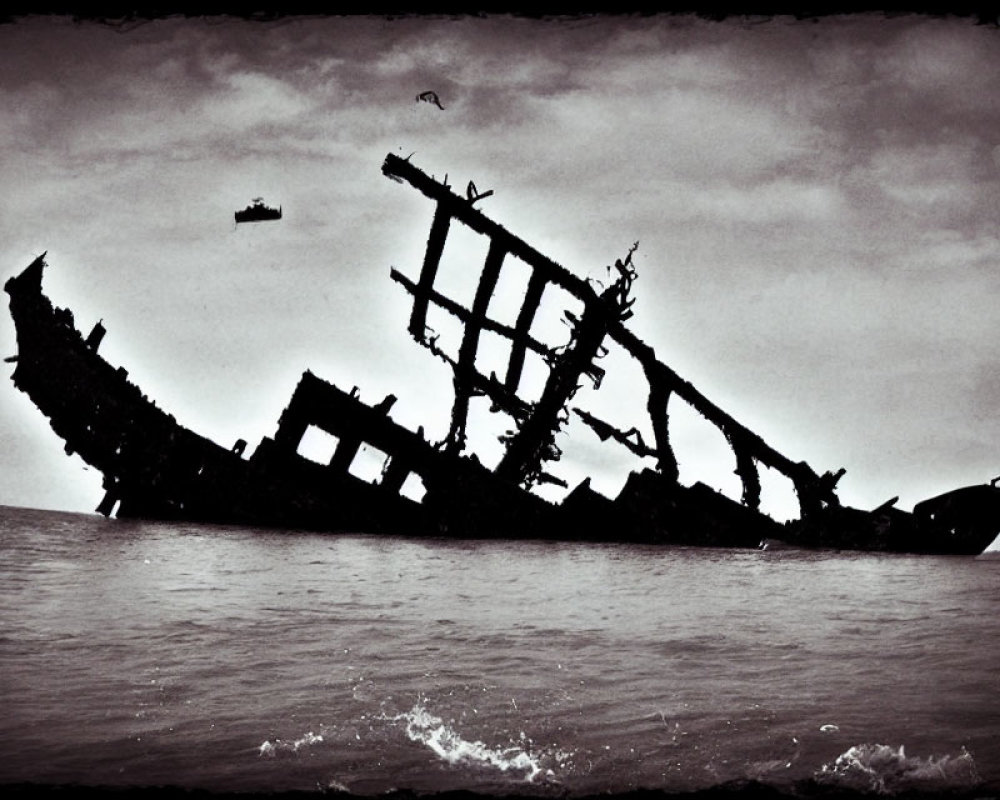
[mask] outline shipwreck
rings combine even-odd
[[[609,269],[612,279],[605,287],[578,277],[484,215],[473,203],[482,196],[461,196],[408,161],[388,154],[382,174],[416,189],[436,205],[421,266],[415,279],[393,268],[390,277],[413,297],[408,334],[450,367],[454,391],[449,430],[437,443],[391,419],[394,395],[373,404],[307,371],[299,381],[272,437],[264,437],[250,454],[245,439],[226,447],[182,426],[131,383],[126,368],[113,366],[98,354],[106,329],[99,321],[85,338],[68,310],[55,307],[42,290],[45,253],[6,283],[18,346],[12,380],[47,418],[66,448],[103,474],[104,495],[95,509],[108,517],[195,521],[335,532],[474,538],[522,538],[755,548],[770,539],[796,546],[938,554],[979,554],[1000,534],[1000,489],[994,483],[963,487],[900,511],[892,501],[867,511],[840,503],[835,489],[843,470],[822,472],[782,454],[713,403],[656,356],[652,347],[630,331],[634,246]],[[669,403],[678,396],[723,434],[734,455],[743,493],[739,502],[700,482],[684,486],[671,442]],[[566,483],[558,476],[559,440],[571,415],[586,426],[601,446],[625,448],[644,466],[631,472],[616,496],[604,496],[585,478],[554,503],[532,490],[546,483]],[[611,342],[637,364],[644,379],[646,419],[625,431],[575,402],[584,380],[599,388],[605,370],[597,362]],[[457,221],[489,242],[469,308],[441,292],[434,284],[450,228]],[[487,468],[467,446],[470,401],[486,397],[492,411],[510,420],[499,463]],[[543,294],[550,285],[576,299],[580,313],[566,312],[569,342],[555,346],[535,338],[531,328]],[[528,266],[530,274],[513,325],[490,317],[490,304],[508,256]],[[789,478],[800,506],[799,518],[780,524],[760,510],[761,465]],[[459,321],[462,341],[456,355],[444,352],[426,321],[432,305]],[[476,357],[485,332],[509,343],[505,373],[485,373]],[[297,448],[309,428],[317,428],[337,440],[328,464],[316,463],[300,455]],[[528,355],[545,365],[541,395],[530,401],[519,388]],[[363,446],[385,455],[375,480],[359,479],[349,468]],[[403,492],[415,480],[423,493]]]

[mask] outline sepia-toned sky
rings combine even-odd
[[[868,509],[898,495],[902,509],[939,492],[1000,476],[1000,29],[967,18],[862,14],[811,20],[713,21],[682,15],[546,20],[500,16],[477,18],[288,17],[264,23],[234,18],[167,18],[120,26],[53,16],[26,17],[0,27],[0,182],[0,269],[5,279],[48,250],[45,286],[55,304],[71,308],[84,335],[99,318],[109,330],[100,352],[182,423],[224,445],[269,436],[305,368],[374,402],[396,393],[395,420],[439,438],[446,432],[451,399],[448,368],[407,336],[408,296],[389,276],[390,266],[416,277],[434,207],[421,194],[380,175],[385,154],[394,152],[463,193],[469,180],[495,193],[475,206],[578,276],[596,280],[637,241],[634,331],[709,398],[793,460],[807,460],[818,472],[847,468],[839,488],[843,502]],[[100,476],[63,447],[27,396],[0,382],[0,503],[91,512],[101,497]],[[671,405],[683,481],[702,480],[739,496],[731,459],[721,435]],[[570,422],[563,461],[552,469],[574,483],[588,471],[611,471],[599,488],[613,495],[628,469],[581,424]],[[579,394],[624,428],[645,399],[634,368],[610,355],[607,385]],[[258,196],[284,209],[281,222],[235,226],[232,213]],[[478,243],[455,238],[456,292],[479,273]],[[16,353],[13,327],[7,313],[0,321],[3,357]],[[787,517],[788,488],[777,481],[769,510]],[[436,91],[445,109],[415,99],[425,89]],[[521,294],[515,279],[507,289],[512,309]]]

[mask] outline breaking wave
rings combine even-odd
[[[886,794],[915,789],[971,787],[979,783],[979,778],[972,755],[963,747],[960,755],[922,758],[906,756],[903,744],[896,748],[880,744],[861,744],[852,747],[838,757],[833,763],[824,765],[815,775],[817,782],[854,791],[870,791],[881,794]]]
[[[273,742],[269,740],[265,740],[259,747],[259,756],[273,758],[282,754],[297,754],[300,748],[309,746],[323,742],[323,736],[315,734],[311,730],[298,739],[289,741],[276,738]]]
[[[526,781],[532,782],[540,776],[551,780],[556,776],[552,766],[566,766],[571,755],[560,751],[552,752],[544,749],[533,752],[531,739],[521,732],[519,739],[504,747],[491,747],[481,741],[471,741],[462,737],[455,729],[417,703],[410,711],[387,718],[393,721],[406,723],[405,731],[408,738],[429,748],[440,758],[452,765],[462,764],[489,767],[505,772],[521,772]]]

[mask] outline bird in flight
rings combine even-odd
[[[436,92],[432,91],[424,91],[416,96],[416,100],[435,104],[439,109],[444,110],[444,108]]]

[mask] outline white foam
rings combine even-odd
[[[907,757],[903,745],[896,748],[880,744],[861,744],[852,747],[838,757],[834,763],[824,765],[816,775],[817,780],[824,783],[832,783],[852,789],[865,789],[881,793],[888,793],[917,786],[926,787],[931,783],[941,787],[970,786],[978,783],[979,779],[972,756],[963,748],[959,756],[946,755],[939,757]]]
[[[543,761],[546,754],[542,752],[532,754],[525,746],[531,743],[522,731],[520,741],[525,744],[503,747],[491,747],[481,741],[471,741],[462,737],[455,729],[418,703],[409,711],[392,717],[392,721],[405,721],[407,737],[430,748],[438,757],[452,765],[467,764],[492,767],[503,772],[513,771],[524,772],[525,779],[530,782],[542,774],[550,778],[554,776],[553,770],[544,768]],[[564,761],[569,755],[560,752],[553,755],[557,761]]]
[[[311,730],[298,739],[290,741],[283,740],[278,738],[273,741],[266,740],[259,746],[259,756],[272,758],[283,753],[294,754],[298,752],[300,748],[323,742],[323,736],[314,734]]]

